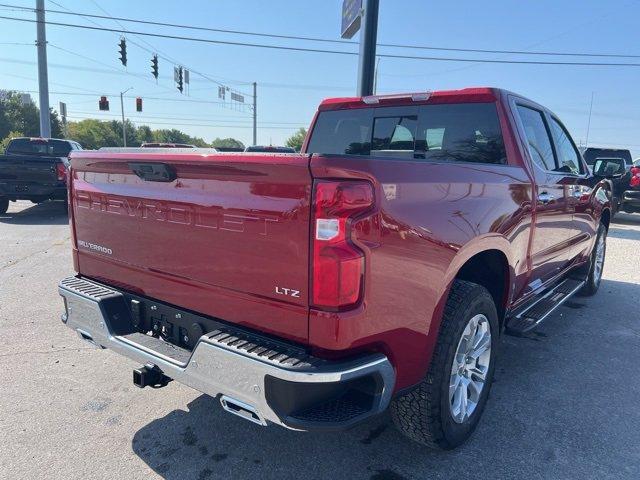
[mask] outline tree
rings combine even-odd
[[[86,149],[97,149],[101,147],[110,147],[122,145],[121,130],[115,132],[111,122],[105,122],[94,119],[87,119],[77,122],[70,122],[68,126],[68,136],[73,140],[78,142]]]
[[[230,138],[217,138],[211,142],[211,147],[228,148],[239,148],[244,149],[245,145],[240,141],[234,138],[228,137]]]
[[[286,140],[286,145],[295,149],[299,152],[302,147],[302,145],[307,134],[307,130],[305,128],[302,127]]]
[[[154,141],[153,132],[150,127],[146,125],[143,125],[137,128],[136,135],[136,139],[139,144],[152,142]]]
[[[11,131],[13,132],[9,132],[7,136],[1,141],[0,142],[0,154],[3,154],[7,147],[9,142],[12,138],[21,137],[25,136],[22,132],[16,131]]]
[[[176,129],[162,129],[153,131],[154,141],[164,143],[175,143],[192,144],[198,147],[208,147],[209,145],[201,138],[197,137],[193,137]]]
[[[13,91],[4,92],[0,99],[0,139],[4,139],[9,136],[9,132],[22,132],[23,136],[36,137],[40,135],[39,110],[33,101],[24,101],[23,95]],[[51,128],[51,137],[58,138],[62,136],[62,130],[60,121],[57,112],[50,110]]]

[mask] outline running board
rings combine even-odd
[[[508,319],[506,326],[507,333],[518,336],[525,334],[531,331],[535,328],[560,306],[582,288],[586,281],[569,278],[543,294],[535,301],[523,311]]]

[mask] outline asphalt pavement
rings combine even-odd
[[[619,214],[610,228],[603,283],[595,298],[576,297],[563,306],[530,338],[504,337],[490,401],[476,433],[466,445],[452,452],[433,452],[413,443],[396,432],[387,414],[344,433],[296,433],[276,427],[260,427],[224,412],[217,401],[173,381],[164,389],[137,389],[131,382],[133,363],[109,351],[90,348],[60,322],[62,303],[57,293],[58,280],[73,273],[70,253],[68,221],[61,203],[17,202],[0,219],[0,479],[270,479],[361,479],[384,480],[469,478],[586,479],[639,479],[640,471],[640,215]]]

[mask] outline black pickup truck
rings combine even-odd
[[[36,204],[48,200],[64,200],[66,205],[67,196],[66,183],[66,174],[69,164],[68,157],[70,152],[83,149],[78,143],[71,140],[39,138],[14,138],[9,142],[4,155],[0,155],[0,215],[8,210],[9,201],[24,200],[30,200]]]

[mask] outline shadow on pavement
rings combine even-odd
[[[633,315],[611,316],[612,305],[617,304],[616,312],[637,311],[640,285],[603,279],[599,293],[594,298],[576,297],[562,307],[529,338],[503,337],[491,398],[477,432],[467,444],[452,452],[433,452],[406,439],[395,430],[388,413],[346,432],[299,433],[272,426],[265,429],[224,412],[216,399],[203,395],[189,403],[186,410],[175,410],[139,429],[132,440],[133,451],[155,472],[167,480],[220,478],[249,479],[340,479],[399,480],[415,478],[465,478],[470,475],[487,478],[640,478],[640,463],[637,456],[638,398],[640,394],[640,382],[628,383],[630,354],[640,348],[640,329]]]
[[[63,201],[47,201],[42,203],[34,205],[16,212],[8,212],[4,214],[0,214],[0,223],[22,225],[63,225],[69,222],[67,213],[65,209]]]

